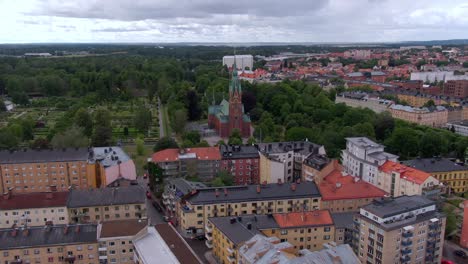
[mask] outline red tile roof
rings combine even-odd
[[[384,197],[386,194],[386,192],[376,187],[369,183],[362,181],[358,181],[356,182],[354,177],[347,175],[343,175],[341,171],[341,166],[339,166],[325,177],[324,180],[318,187],[322,196],[322,200],[326,201],[329,200],[359,199],[368,198],[373,198]]]
[[[0,210],[28,209],[32,208],[36,208],[57,207],[66,206],[67,201],[69,192],[52,192],[48,193],[44,192],[39,193],[13,194],[12,193],[9,199],[6,199],[3,197],[0,198]]]
[[[396,162],[390,161],[386,161],[379,169],[384,172],[389,173],[396,172],[400,174],[400,178],[413,182],[417,184],[423,184],[430,176],[430,174],[423,171],[412,168]]]
[[[273,214],[274,219],[280,228],[286,228],[306,226],[314,226],[333,225],[333,221],[331,216],[328,210],[315,210],[317,211],[299,212],[295,212],[279,214]]]
[[[179,160],[180,155],[186,155],[194,154],[198,160],[221,160],[220,150],[216,147],[202,147],[200,148],[189,148],[185,149],[185,154],[180,154],[180,149],[167,149],[154,153],[152,157],[153,162],[171,162]]]

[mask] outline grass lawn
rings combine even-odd
[[[165,136],[169,136],[170,137],[172,133],[169,123],[169,119],[167,111],[167,107],[166,106],[162,106],[162,110],[163,126]]]
[[[136,146],[137,145],[126,145],[122,147],[133,160],[135,164],[137,172],[137,175],[140,176],[144,174],[145,170],[144,171],[144,166],[147,162],[147,158],[150,157],[153,152],[152,147],[151,145],[145,145],[145,151],[143,155],[139,156],[137,155]]]

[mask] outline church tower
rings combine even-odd
[[[229,87],[229,132],[232,133],[232,130],[237,128],[242,134],[243,128],[242,130],[243,122],[243,114],[242,95],[242,91],[240,81],[238,78],[236,63],[234,62],[232,73],[232,78]]]

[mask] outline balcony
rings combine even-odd
[[[426,256],[425,259],[426,262],[431,262],[435,261],[435,257],[433,256]]]
[[[410,261],[412,259],[408,256],[403,256],[405,257],[401,257],[400,260],[402,263],[405,263]]]
[[[236,261],[235,257],[231,255],[230,255],[226,257],[228,258],[226,259],[230,262],[228,263],[235,263]]]
[[[100,247],[99,246],[98,251],[107,251],[107,247]]]
[[[213,237],[211,233],[206,233],[205,236],[207,240],[212,241],[213,239]]]
[[[205,229],[207,233],[210,233],[214,230],[213,229],[211,225],[207,225],[206,224]]]
[[[431,232],[427,235],[431,238],[435,238],[440,236],[440,233],[436,232],[437,233]]]
[[[402,256],[403,255],[411,254],[412,252],[412,250],[410,249],[402,249],[401,252]]]
[[[162,196],[163,199],[166,199],[170,197],[165,193],[163,193]]]
[[[436,241],[428,241],[427,243],[427,247],[434,247],[436,245]]]
[[[107,258],[107,255],[103,256],[99,256],[99,260],[107,260],[108,256]]]
[[[209,249],[212,249],[213,247],[212,241],[208,240],[207,241],[206,239],[205,244]]]
[[[409,238],[413,237],[413,233],[411,232],[406,232],[402,233],[402,236],[405,238]]]
[[[408,247],[412,245],[412,240],[403,240],[401,244],[403,247]]]
[[[235,252],[232,248],[228,247],[225,249],[230,253],[228,254],[233,254]]]

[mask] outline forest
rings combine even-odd
[[[212,102],[219,103],[223,98],[227,98],[229,73],[221,64],[222,56],[230,53],[231,47],[174,47],[170,48],[126,47],[110,47],[114,51],[127,51],[122,54],[73,58],[40,58],[0,57],[0,95],[9,98],[21,109],[37,109],[48,112],[35,115],[12,116],[5,113],[4,106],[0,105],[0,148],[7,149],[22,147],[57,147],[112,144],[117,140],[116,133],[127,136],[132,133],[156,138],[159,134],[145,135],[146,131],[157,129],[157,98],[159,98],[167,114],[172,131],[181,138],[186,133],[185,124],[190,121],[203,122],[207,117],[207,108]],[[336,90],[324,91],[319,86],[301,81],[285,80],[276,84],[242,82],[244,110],[251,116],[255,130],[255,141],[309,140],[325,146],[329,156],[338,158],[345,145],[345,137],[366,136],[384,144],[387,151],[400,155],[402,160],[417,157],[430,157],[438,155],[462,158],[468,146],[468,139],[446,130],[419,126],[399,120],[395,120],[387,113],[377,114],[368,109],[357,109],[334,103]],[[270,55],[288,47],[255,47],[250,50],[253,54]],[[44,124],[41,118],[52,115],[57,113],[53,120]],[[44,125],[50,128],[45,133],[38,133]],[[99,53],[107,51],[101,47],[96,47]],[[247,48],[237,52],[249,52]]]

